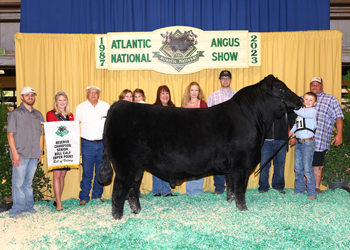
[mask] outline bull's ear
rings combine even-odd
[[[267,76],[262,80],[262,87],[267,91],[271,91],[273,87],[273,83],[276,78],[271,74]]]

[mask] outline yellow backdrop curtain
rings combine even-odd
[[[206,98],[213,92],[220,88],[218,77],[222,69],[209,69],[186,75],[170,75],[149,71],[112,71],[95,69],[95,47],[93,34],[39,34],[15,33],[17,94],[18,106],[20,102],[19,91],[26,85],[32,86],[37,91],[37,99],[34,107],[44,114],[53,108],[54,95],[60,90],[64,90],[68,94],[70,107],[73,114],[77,105],[86,100],[85,90],[88,85],[95,85],[102,89],[100,99],[110,104],[117,100],[121,90],[140,88],[145,91],[147,103],[153,104],[156,98],[157,87],[164,84],[169,86],[171,93],[171,97],[176,106],[180,106],[185,87],[192,81],[197,81],[204,91]],[[286,83],[288,87],[299,95],[309,90],[309,81],[314,76],[321,76],[324,81],[324,91],[335,96],[340,100],[341,96],[341,63],[342,33],[338,31],[308,31],[304,32],[287,32],[261,33],[262,59],[261,67],[251,67],[247,69],[226,68],[232,72],[232,88],[237,91],[246,86],[256,83],[269,74],[273,74]],[[72,170],[67,173],[62,199],[78,198],[82,169]],[[285,170],[286,188],[294,188],[294,148],[287,153]],[[144,194],[152,191],[152,175],[146,172],[141,185],[141,190]],[[212,177],[205,177],[204,190],[214,190]],[[258,178],[251,175],[248,184],[248,188],[256,188],[258,184]],[[106,185],[104,191],[103,198],[111,198],[112,185]],[[185,193],[185,183],[172,190]],[[52,181],[52,172],[46,173]],[[44,169],[48,168],[44,158]]]

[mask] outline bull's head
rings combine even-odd
[[[263,80],[265,83],[264,89],[266,90],[268,94],[280,99],[276,101],[279,101],[283,103],[286,110],[282,112],[289,112],[293,110],[297,110],[303,106],[303,102],[302,99],[288,88],[285,83],[284,83],[272,75],[269,75]]]

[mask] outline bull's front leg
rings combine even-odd
[[[225,176],[226,182],[227,196],[226,198],[227,202],[231,203],[235,198],[233,190],[233,184],[231,176],[231,174],[226,174]]]
[[[237,209],[244,211],[248,209],[246,204],[245,195],[246,190],[248,181],[249,175],[248,171],[238,171],[234,173],[233,173],[232,177],[234,193],[235,197],[236,205]]]

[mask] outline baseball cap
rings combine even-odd
[[[97,90],[100,94],[101,90],[101,89],[95,86],[88,86],[86,89],[86,91],[93,90]]]
[[[219,78],[220,79],[222,77],[226,76],[230,78],[231,79],[232,78],[231,73],[230,71],[225,70],[221,72]]]
[[[316,76],[312,78],[310,82],[311,83],[315,81],[320,83],[323,84],[323,81],[321,77],[317,76]]]
[[[35,89],[29,86],[24,86],[26,87],[23,87],[21,91],[21,95],[26,95],[24,94],[32,93],[36,94],[37,93],[33,90]]]

